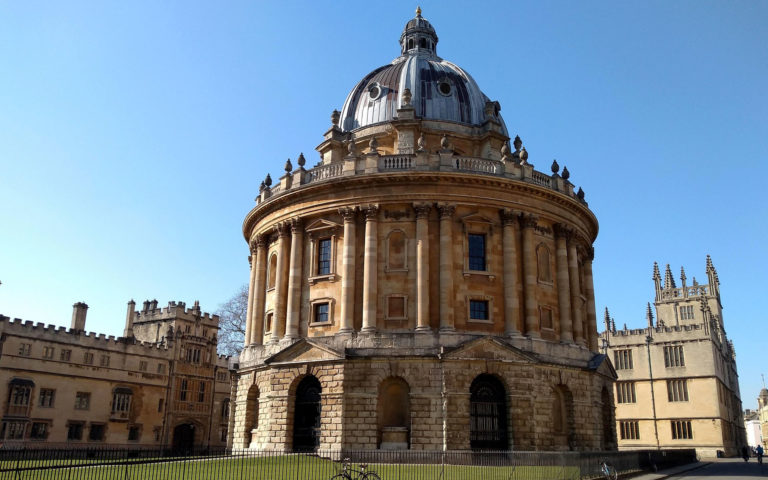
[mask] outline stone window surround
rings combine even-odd
[[[408,320],[408,295],[394,293],[396,294],[390,294],[385,297],[385,305],[386,311],[385,315],[385,320],[398,321]],[[399,317],[395,317],[390,315],[389,308],[389,298],[402,298],[404,303],[403,310],[403,316]]]
[[[495,280],[495,274],[492,268],[494,264],[490,257],[490,246],[493,245],[495,239],[494,230],[495,223],[481,215],[474,213],[466,216],[460,219],[463,229],[462,241],[463,243],[463,274],[465,278],[474,275],[487,276],[491,281]],[[486,265],[485,270],[471,270],[469,267],[469,234],[485,235],[485,261]]]
[[[263,334],[266,336],[271,334],[271,329],[272,325],[271,325],[274,320],[274,309],[270,308],[264,312],[264,319],[263,326],[264,330]]]
[[[467,295],[465,300],[466,308],[466,319],[467,323],[486,324],[494,324],[493,311],[493,297],[488,295]],[[472,319],[470,312],[470,301],[483,301],[487,302],[488,308],[487,312],[488,314],[488,319]]]
[[[272,270],[277,268],[278,260],[278,255],[277,248],[275,247],[267,252],[266,273],[265,277],[266,281],[266,292],[274,291],[276,288],[276,273]],[[272,260],[276,260],[273,262]]]
[[[400,228],[394,228],[388,232],[386,236],[384,254],[385,254],[384,271],[387,273],[406,273],[409,271],[408,266],[408,237],[405,231]],[[391,236],[396,233],[402,234],[403,240],[403,268],[395,268],[390,265],[390,246]]]
[[[320,281],[328,281],[333,282],[338,280],[337,269],[338,238],[342,227],[337,223],[322,219],[318,219],[310,223],[305,229],[309,242],[309,271],[308,280],[311,286]],[[318,269],[319,241],[329,239],[331,248],[330,255],[330,269],[328,274],[318,274]]]
[[[49,437],[52,420],[48,419],[35,419],[30,425],[29,438],[32,440],[45,440]],[[35,425],[44,425],[44,432],[42,436],[37,436],[35,429]]]
[[[552,250],[545,242],[542,241],[537,244],[535,248],[536,260],[536,273],[537,283],[544,285],[550,286],[550,287],[554,286],[554,278],[552,264],[553,257]],[[547,253],[548,258],[549,276],[549,280],[542,278],[541,272],[539,268],[539,257],[541,249],[545,249]]]
[[[334,321],[335,299],[331,297],[322,297],[318,298],[309,300],[310,316],[309,327],[316,327],[331,326],[335,324]],[[328,322],[316,322],[314,317],[315,315],[315,305],[324,303],[328,303]]]
[[[540,327],[542,331],[555,332],[555,315],[554,310],[551,306],[543,305],[539,305],[539,317]],[[544,314],[543,316],[544,311],[549,311],[550,317],[551,327],[545,327],[543,323]]]

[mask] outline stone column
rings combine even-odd
[[[257,258],[255,242],[251,242],[249,246],[250,252],[248,259],[250,267],[250,277],[247,304],[247,310],[245,324],[244,344],[246,347],[250,344],[251,334],[251,330],[253,326],[253,304],[255,296],[255,291],[256,265]]]
[[[426,204],[414,204],[413,207],[416,213],[417,267],[417,332],[430,332],[429,319],[429,257],[428,218],[431,207]]]
[[[275,280],[275,308],[270,341],[269,343],[276,343],[279,339],[280,333],[285,331],[287,290],[287,274],[286,276],[287,261],[290,251],[289,237],[290,227],[287,221],[276,225],[278,233],[278,243],[277,260]]]
[[[596,323],[596,315],[593,280],[592,263],[594,256],[594,247],[587,247],[583,265],[584,271],[585,292],[587,299],[587,317],[588,333],[587,338],[589,339],[588,346],[591,351],[597,352],[599,347]]]
[[[502,223],[503,265],[504,304],[505,312],[505,334],[509,336],[519,335],[523,328],[522,319],[520,315],[517,280],[518,276],[517,268],[516,237],[517,233],[515,227],[517,223],[518,219],[517,213],[511,210],[504,209],[500,211]]]
[[[341,289],[341,314],[340,327],[338,333],[345,334],[351,334],[354,329],[354,307],[355,285],[355,251],[356,229],[355,221],[356,208],[342,208],[338,210],[344,220],[344,228],[343,257]]]
[[[523,231],[522,241],[523,245],[524,294],[525,320],[525,334],[531,337],[540,338],[540,328],[538,314],[537,304],[535,295],[537,286],[537,274],[536,270],[537,266],[533,232],[539,218],[534,214],[521,215],[521,224]]]
[[[378,235],[377,231],[378,213],[379,209],[378,205],[370,205],[363,209],[366,221],[365,230],[364,270],[363,293],[363,303],[362,332],[371,333],[376,331],[377,308],[378,250]]]
[[[291,236],[291,250],[288,281],[288,292],[286,321],[287,319],[285,338],[290,339],[295,339],[299,338],[299,324],[301,309],[301,290],[303,258],[303,224],[300,218],[295,218],[290,220]]]
[[[252,324],[250,332],[250,344],[261,345],[263,341],[264,325],[264,315],[266,292],[266,272],[267,250],[267,238],[263,235],[257,235],[255,243],[256,247],[256,260],[254,288],[254,303],[252,307]]]
[[[575,342],[583,346],[585,343],[582,314],[580,306],[582,301],[581,296],[580,284],[578,266],[578,259],[575,241],[572,237],[568,243],[568,259],[572,315],[573,325],[573,331]]]
[[[453,278],[454,272],[453,239],[453,216],[455,212],[455,206],[451,205],[439,205],[438,208],[440,216],[440,271],[439,275],[440,289],[440,332],[451,332],[455,330],[454,315],[454,295],[455,297]]]
[[[560,341],[564,343],[573,343],[573,334],[572,311],[570,295],[570,283],[568,267],[568,259],[567,240],[572,234],[572,230],[564,224],[556,224],[554,228],[556,236],[556,268],[559,308],[560,334]]]

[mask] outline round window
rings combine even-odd
[[[369,98],[373,99],[377,99],[381,94],[381,87],[377,84],[373,84],[368,87]]]
[[[451,94],[451,86],[449,82],[445,80],[443,80],[438,83],[438,89],[439,93],[445,96],[447,96]]]

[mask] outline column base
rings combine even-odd
[[[448,333],[448,334],[457,332],[454,326],[441,326],[439,329],[439,333],[443,334],[444,333]]]
[[[418,333],[432,333],[432,331],[431,327],[427,326],[418,326],[415,328],[415,332]]]
[[[361,334],[370,335],[374,334],[377,332],[377,328],[372,326],[367,326],[369,327],[363,327],[360,331]]]
[[[523,336],[520,331],[514,330],[509,331],[505,332],[505,336],[507,337],[514,338],[518,338]]]

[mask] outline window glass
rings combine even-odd
[[[481,234],[468,234],[469,260],[469,270],[484,271],[486,270],[486,260],[485,239],[485,235]]]
[[[470,300],[470,319],[477,320],[489,320],[488,311],[488,302],[481,300]]]
[[[331,238],[326,238],[318,241],[317,272],[318,275],[326,275],[330,274],[331,270]]]

